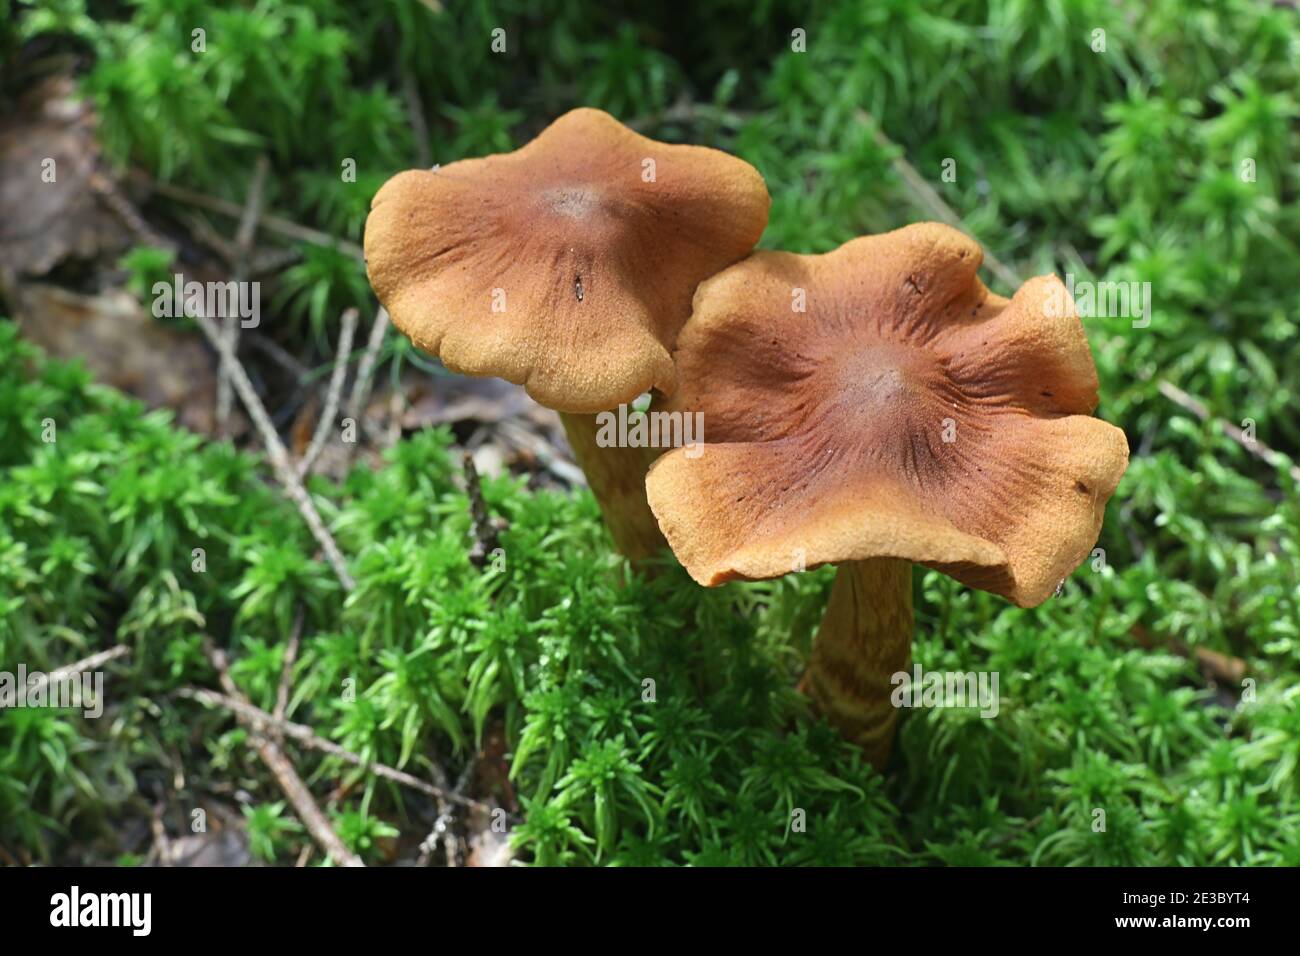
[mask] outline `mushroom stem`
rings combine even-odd
[[[560,412],[560,417],[576,461],[582,470],[601,510],[617,550],[636,565],[668,546],[646,499],[645,476],[659,449],[636,447],[601,447],[597,442],[598,425],[595,415]]]
[[[812,699],[814,707],[848,739],[862,747],[868,760],[879,769],[889,756],[899,711],[891,703],[892,675],[910,670],[913,620],[911,561],[892,558],[874,558],[840,564],[825,613],[813,644],[810,662],[798,688]]]

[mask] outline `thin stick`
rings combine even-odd
[[[381,305],[377,310],[365,350],[360,361],[357,374],[345,410],[346,416],[352,420],[356,428],[361,429],[364,409],[370,395],[375,368],[391,321],[386,309]],[[345,463],[350,461],[356,449],[356,442],[345,447]]]
[[[358,371],[346,408],[347,415],[359,423],[364,404],[368,400],[377,359],[390,323],[390,319],[386,309],[381,306],[376,313],[365,351],[359,364]]]
[[[231,363],[231,374],[233,384],[262,437],[275,472],[289,496],[294,502],[345,590],[350,591],[355,588],[355,582],[347,569],[344,559],[292,465],[288,454],[243,367],[232,353],[214,322],[206,315],[198,314],[193,317],[214,348]]]
[[[149,855],[151,859],[161,860],[161,865],[168,866],[172,864],[172,853],[171,842],[167,834],[163,817],[163,807],[162,803],[157,803],[152,807],[151,822],[151,831],[153,839]]]
[[[233,263],[237,258],[233,243],[217,231],[211,224],[204,213],[197,210],[182,213],[181,217],[193,236],[201,243],[207,246],[228,263]]]
[[[233,252],[235,257],[233,279],[238,284],[247,280],[250,260],[258,220],[261,214],[265,181],[269,167],[266,157],[262,154],[258,159],[236,234]],[[230,363],[223,358],[219,370],[216,410],[215,416],[219,435],[228,436],[229,417],[233,398],[230,376]],[[238,314],[233,310],[222,318],[222,332],[232,354],[237,354],[240,324]]]
[[[384,447],[393,447],[400,441],[402,429],[402,419],[407,406],[405,395],[402,389],[398,388],[389,395],[388,410],[388,428]]]
[[[47,674],[35,675],[33,686],[28,689],[29,696],[42,693],[48,684],[57,683],[70,677],[99,667],[104,664],[130,654],[131,648],[125,645],[118,645],[110,649],[97,653],[70,665],[65,666]]]
[[[300,246],[274,247],[251,250],[245,278],[251,279],[277,273],[301,259],[303,254]],[[239,256],[234,243],[219,233],[208,221],[203,212],[195,210],[185,213],[181,216],[195,237],[229,264],[234,265],[238,260]]]
[[[391,780],[432,797],[476,809],[487,809],[487,805],[443,787],[436,786],[405,772],[377,762],[369,761],[316,734],[311,727],[284,719],[278,719],[247,701],[230,694],[221,694],[202,688],[182,687],[173,692],[178,696],[211,706],[217,706],[230,711],[242,720],[267,730],[274,730],[313,749],[333,756],[376,775]]]
[[[274,215],[263,215],[259,222],[259,228],[265,228],[291,238],[322,246],[332,246],[362,262],[366,261],[361,247],[351,242]],[[169,183],[155,182],[153,187],[161,194],[185,203],[207,209],[238,219],[243,215],[243,208],[238,204]]]
[[[254,177],[239,222],[235,238],[236,248],[246,257],[252,248],[262,210],[265,181],[269,170],[269,163],[265,155],[260,155],[255,166]]]
[[[1226,435],[1253,456],[1275,468],[1285,468],[1289,461],[1288,457],[1276,451],[1259,439],[1248,438],[1243,430],[1225,419],[1214,417],[1203,402],[1169,382],[1160,379],[1158,388],[1162,395],[1203,421],[1212,421]],[[1300,483],[1300,466],[1292,466],[1287,469],[1293,479]]]
[[[440,840],[443,844],[445,864],[450,868],[457,868],[460,849],[460,842],[455,828],[456,818],[450,801],[445,796],[436,796],[435,801],[439,814],[430,833],[420,846],[421,854],[419,859],[420,865],[427,866],[431,855]],[[440,764],[433,762],[430,769],[439,788],[459,796],[464,788],[458,784],[451,792],[449,779]]]
[[[273,340],[257,332],[253,332],[243,337],[251,346],[262,351],[286,370],[296,379],[301,380],[308,376],[309,370],[300,361]]]
[[[962,219],[905,157],[904,151],[886,135],[873,117],[864,110],[856,110],[856,119],[871,128],[876,145],[893,154],[891,164],[912,195],[929,213],[952,227],[971,234]],[[1023,279],[986,248],[984,252],[984,261],[992,272],[1013,290],[1023,284]]]
[[[250,727],[253,732],[253,743],[261,758],[272,772],[300,818],[312,836],[336,865],[354,867],[364,866],[360,858],[349,850],[339,837],[291,763],[273,739],[265,735],[255,725]],[[224,653],[208,641],[206,649],[223,687],[232,700],[251,706],[229,675],[227,660]],[[244,718],[235,710],[236,717],[243,723],[253,723]]]
[[[547,441],[532,431],[506,419],[497,424],[497,433],[509,440],[517,447],[526,450],[537,457],[544,467],[562,481],[573,487],[584,487],[588,485],[587,478],[581,468],[556,455]]]
[[[306,476],[319,456],[335,424],[341,394],[346,377],[358,315],[357,308],[347,308],[342,315],[340,336],[335,361],[325,405],[306,453],[298,465],[299,477]]]
[[[176,243],[156,231],[138,212],[129,200],[124,197],[114,180],[96,171],[90,176],[89,184],[97,197],[127,228],[137,239],[150,246],[171,251],[175,251]]]
[[[428,128],[424,115],[423,105],[415,80],[409,72],[403,74],[403,90],[406,101],[409,121],[414,135],[417,154],[417,161],[420,168],[427,169],[432,165],[432,157],[430,152]]]
[[[337,865],[348,867],[361,867],[365,865],[359,857],[351,852],[341,840],[282,750],[269,738],[254,736],[254,745],[263,761],[271,770],[302,821],[315,840]]]
[[[250,277],[258,277],[278,273],[288,266],[302,259],[303,255],[301,248],[296,246],[271,248],[259,251],[250,267]]]

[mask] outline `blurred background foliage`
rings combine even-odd
[[[1167,380],[1293,459],[1300,456],[1300,169],[1297,165],[1300,17],[1292,5],[1251,0],[908,0],[630,5],[576,1],[131,0],[0,3],[0,110],[12,107],[35,63],[70,56],[114,163],[241,204],[259,155],[271,160],[266,203],[279,215],[357,243],[372,193],[396,170],[514,148],[572,106],[600,106],[654,138],[717,145],[754,163],[774,196],[764,247],[814,252],[927,217],[891,161],[904,154],[983,243],[1019,273],[1151,282],[1151,326],[1120,317],[1085,320],[1102,381],[1102,416],[1126,429],[1134,457],[1103,529],[1104,565],[1085,564],[1046,606],[1025,611],[932,574],[917,574],[917,659],[926,669],[999,670],[1004,703],[996,721],[944,709],[907,714],[890,772],[874,775],[804,711],[791,686],[828,589],[828,571],[704,592],[678,571],[624,587],[589,497],[530,491],[510,478],[487,483],[490,504],[511,520],[505,572],[479,572],[466,559],[467,513],[444,431],[416,434],[391,450],[388,468],[312,485],[359,582],[345,601],[296,516],[250,456],[187,434],[65,365],[41,362],[8,325],[0,334],[0,660],[49,669],[120,641],[138,652],[111,680],[112,718],[94,723],[39,709],[0,713],[0,846],[39,859],[114,858],[118,822],[170,785],[177,760],[195,765],[188,800],[221,778],[253,794],[245,822],[258,857],[288,863],[306,841],[227,716],[169,696],[182,683],[213,683],[199,640],[207,632],[231,649],[240,687],[269,708],[296,608],[307,621],[292,714],[350,749],[423,774],[434,757],[454,770],[470,761],[494,720],[510,746],[515,851],[535,863],[1300,864],[1300,496],[1286,466],[1271,467],[1160,393]],[[342,308],[375,309],[360,262],[331,245],[314,246],[274,280],[274,336],[311,365],[328,353]],[[412,795],[315,753],[300,755],[347,840],[373,862],[388,858],[399,835],[423,837],[433,817]],[[1206,678],[1206,652],[1245,662],[1250,688]],[[170,264],[142,248],[125,262],[140,287]],[[196,541],[208,548],[207,574],[189,572]],[[44,417],[61,423],[57,446],[39,441]],[[808,833],[789,832],[794,807],[808,811]],[[658,702],[640,703],[645,676],[657,680]],[[339,698],[344,676],[356,679],[356,702]],[[494,29],[505,30],[506,53],[490,51]],[[206,52],[191,52],[193,29],[205,30]]]

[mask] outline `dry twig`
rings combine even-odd
[[[320,516],[313,501],[303,485],[277,432],[246,373],[213,321],[205,315],[199,314],[193,317],[213,347],[229,362],[233,384],[264,441],[267,452],[277,476],[301,514],[345,590],[350,591],[355,588],[355,582],[348,570],[342,555]]]
[[[497,424],[497,432],[511,442],[515,447],[526,450],[537,458],[545,468],[562,481],[572,487],[585,487],[587,483],[585,474],[577,465],[556,455],[551,444],[533,431],[509,420],[503,420]]]
[[[300,381],[309,375],[309,369],[295,357],[272,339],[257,332],[251,332],[242,338],[251,346],[261,351],[287,371],[296,380]]]
[[[270,166],[264,155],[259,157],[238,225],[233,250],[235,259],[233,279],[238,284],[247,281],[257,225],[262,210],[265,181]],[[228,436],[229,416],[233,398],[230,374],[230,363],[223,357],[219,370],[216,410],[216,421],[219,432],[222,436]],[[240,323],[236,310],[222,317],[222,333],[227,343],[231,354],[237,354]]]
[[[1213,417],[1205,404],[1178,387],[1161,379],[1158,383],[1158,388],[1162,395],[1203,421],[1213,421],[1222,432],[1253,456],[1275,468],[1282,468],[1288,465],[1289,459],[1257,438],[1249,438],[1242,429],[1225,419]],[[1288,470],[1293,479],[1300,483],[1300,466],[1291,465]]]
[[[425,120],[423,104],[414,77],[408,72],[403,72],[403,92],[406,102],[408,116],[415,141],[418,167],[428,169],[432,163],[432,157],[430,152],[428,126]]]
[[[320,246],[332,246],[364,263],[364,253],[361,247],[351,242],[274,215],[263,215],[259,222],[259,228],[264,228],[288,237]],[[243,208],[238,204],[170,183],[155,182],[154,187],[159,193],[175,200],[236,218],[243,216]]]
[[[887,136],[872,116],[864,110],[857,110],[857,119],[871,129],[876,144],[893,155],[891,164],[916,202],[934,217],[963,232],[970,233],[963,220],[906,158],[904,151]],[[985,247],[984,262],[999,279],[1013,290],[1023,284],[1023,279]]]
[[[131,654],[131,647],[124,645],[119,645],[95,654],[46,674],[35,675],[32,686],[28,688],[28,696],[34,696],[43,692],[50,683],[56,684],[70,677],[99,667],[104,664]]]
[[[347,372],[358,316],[357,308],[347,308],[342,315],[340,335],[334,366],[324,408],[318,421],[316,430],[306,452],[298,465],[298,476],[306,476],[319,456],[335,424],[341,395]]]
[[[240,722],[251,725],[253,743],[263,761],[272,772],[308,831],[337,866],[364,866],[360,858],[350,851],[339,837],[291,763],[275,741],[246,717],[242,717],[239,709],[231,708]],[[206,650],[230,701],[253,707],[229,675],[228,663],[224,653],[208,641]]]
[[[347,415],[359,423],[371,389],[374,370],[391,320],[386,310],[381,306],[376,313],[365,351],[359,364],[357,376],[352,388],[346,408]]]
[[[328,754],[367,771],[423,793],[428,796],[475,809],[483,809],[487,805],[445,787],[437,786],[405,772],[381,763],[368,761],[333,742],[321,737],[309,726],[284,719],[278,719],[245,699],[231,694],[220,694],[207,689],[182,687],[174,691],[177,695],[210,706],[217,706],[230,711],[238,718],[259,728],[264,732],[277,732],[315,750]]]
[[[98,199],[115,215],[138,241],[153,247],[174,251],[176,247],[175,243],[155,230],[139,213],[131,202],[123,196],[118,186],[110,177],[95,171],[90,177],[89,184]]]

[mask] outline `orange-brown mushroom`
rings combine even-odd
[[[758,252],[700,285],[675,355],[681,386],[663,409],[703,414],[710,441],[694,458],[676,450],[658,459],[647,476],[648,499],[673,550],[695,580],[709,587],[734,579],[764,579],[829,562],[840,567],[803,683],[816,706],[879,765],[888,753],[897,716],[890,704],[891,674],[909,670],[912,632],[911,563],[920,563],[1024,606],[1038,605],[1089,553],[1098,536],[1105,506],[1128,463],[1124,432],[1090,415],[1097,402],[1097,377],[1084,332],[1062,283],[1050,275],[1027,281],[1010,300],[991,294],[976,276],[983,255],[977,243],[949,227],[929,223],[857,239],[824,256]]]
[[[561,116],[529,144],[512,153],[462,161],[431,171],[409,170],[390,179],[375,196],[366,226],[365,249],[370,282],[398,328],[419,347],[440,357],[448,368],[465,374],[498,376],[522,385],[536,401],[560,412],[573,449],[600,504],[617,545],[630,557],[643,557],[664,542],[645,503],[644,476],[650,457],[646,450],[598,447],[595,413],[610,410],[652,389],[671,394],[677,381],[670,353],[699,282],[749,253],[765,228],[770,200],[761,176],[746,162],[714,149],[656,142],[633,132],[602,111],[581,108]]]

